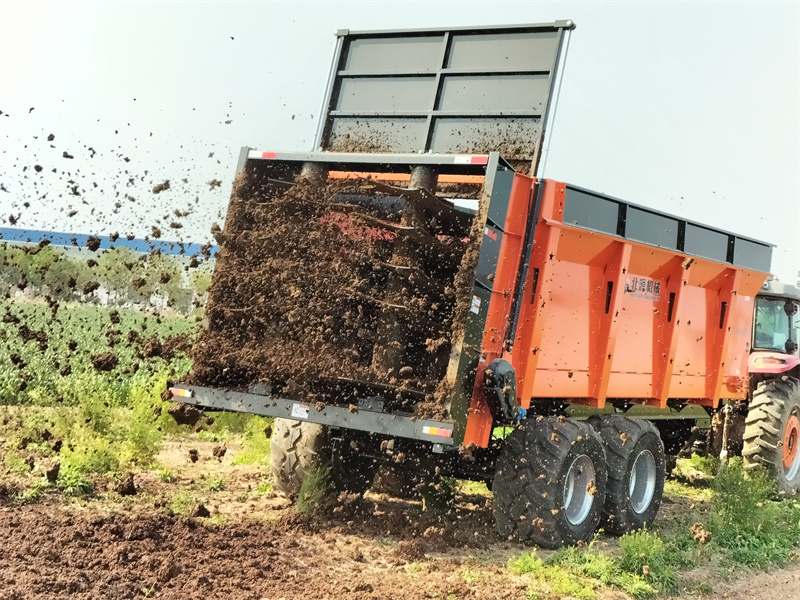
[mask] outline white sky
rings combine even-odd
[[[0,111],[0,152],[0,181],[10,192],[0,192],[0,226],[8,224],[7,215],[21,215],[17,226],[89,233],[129,232],[143,237],[170,210],[195,207],[179,232],[165,232],[164,238],[205,242],[212,221],[223,219],[239,147],[289,151],[311,149],[337,28],[357,30],[547,22],[567,18],[575,22],[546,175],[775,244],[772,271],[787,283],[796,281],[800,259],[800,2],[627,2],[424,2],[210,3],[188,2],[57,2],[0,0]],[[149,190],[164,179],[171,179],[172,189],[156,196]],[[224,184],[212,191],[206,183],[216,177]],[[45,167],[40,175],[31,170],[36,163]],[[68,191],[77,184],[80,198]],[[53,149],[45,137],[54,133]]]

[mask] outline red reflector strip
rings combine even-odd
[[[178,388],[168,388],[173,397],[192,397],[194,393],[192,390],[186,390]]]
[[[473,156],[475,155],[462,155],[454,157],[453,162],[456,164],[488,164],[488,156],[482,155]]]
[[[274,152],[262,152],[261,154],[261,158],[264,159],[275,159],[276,157],[276,153]]]
[[[441,428],[431,427],[427,426],[423,426],[423,434],[441,437],[452,438],[452,430]]]

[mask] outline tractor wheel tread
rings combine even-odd
[[[590,540],[599,522],[606,481],[602,444],[598,436],[587,424],[558,417],[549,417],[529,421],[513,432],[498,460],[492,489],[494,497],[493,506],[498,530],[501,535],[549,548]],[[565,518],[561,487],[575,452],[591,454],[596,471],[595,485],[599,502],[592,507],[590,514],[579,526],[571,526]]]
[[[608,477],[607,492],[603,510],[603,527],[612,534],[623,534],[633,530],[649,526],[655,518],[660,507],[666,473],[666,458],[663,444],[658,430],[652,422],[641,419],[634,419],[618,416],[596,416],[588,420],[598,432],[603,441],[608,462]],[[649,506],[639,513],[635,512],[631,504],[629,492],[630,471],[636,458],[644,449],[650,451],[654,458],[656,471],[655,487]]]
[[[751,469],[764,466],[776,483],[778,494],[790,496],[800,494],[800,473],[796,474],[792,480],[787,479],[787,473],[783,464],[782,438],[790,415],[800,415],[800,381],[793,377],[781,377],[760,382],[753,393],[746,421],[742,454],[746,468]]]

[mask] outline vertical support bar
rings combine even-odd
[[[506,338],[511,348],[515,342],[517,329],[519,323],[522,301],[525,291],[533,248],[536,226],[541,206],[544,184],[533,180],[533,187],[530,191],[529,212],[526,222],[526,228],[524,236],[524,246],[522,260],[515,285],[512,305]]]
[[[412,172],[408,187],[412,189],[424,189],[434,194],[435,194],[438,183],[438,174],[434,168],[427,166],[414,166]],[[405,213],[408,208],[408,202],[406,208],[404,211],[403,215],[405,219]]]
[[[711,290],[718,288],[717,301],[709,301],[706,322],[706,397],[702,400],[702,404],[716,408],[719,402],[724,379],[725,365],[730,338],[730,319],[732,305],[740,283],[741,271],[737,269],[729,268],[707,286]]]
[[[629,243],[614,241],[612,245],[612,253],[603,268],[602,285],[596,286],[591,293],[592,333],[590,337],[589,376],[589,402],[601,410],[605,405],[618,330],[619,312],[625,288],[625,275],[628,269],[632,247]]]
[[[324,149],[322,146],[323,140],[327,138],[326,130],[330,126],[331,118],[329,113],[333,108],[334,97],[339,79],[337,75],[339,69],[345,36],[349,34],[349,30],[344,29],[336,32],[337,39],[336,40],[331,68],[322,103],[313,150],[320,151]]]
[[[443,42],[441,56],[434,80],[434,95],[432,105],[429,113],[426,119],[426,128],[425,141],[423,149],[426,153],[431,150],[431,144],[433,136],[434,120],[434,114],[438,109],[441,92],[442,78],[443,71],[447,66],[451,36],[450,31],[445,31],[443,37]]]
[[[653,324],[652,377],[651,397],[646,403],[666,408],[674,367],[674,360],[676,354],[680,321],[678,317],[682,293],[688,282],[691,263],[684,267],[684,258],[679,256],[674,258],[654,275],[655,280],[665,279],[664,286],[661,290],[660,300],[656,303]]]
[[[545,112],[546,118],[542,125],[542,133],[537,143],[539,147],[535,149],[534,155],[531,166],[531,173],[539,178],[546,177],[545,171],[553,125],[565,67],[569,43],[571,35],[572,23],[568,20],[567,28],[559,30],[559,46],[551,70],[551,87]]]

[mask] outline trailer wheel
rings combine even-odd
[[[330,443],[326,428],[317,424],[286,419],[276,418],[274,422],[270,448],[271,453],[270,464],[274,480],[274,487],[291,498],[296,498],[306,474],[316,468],[320,468],[330,463],[331,454]]]
[[[657,515],[662,500],[666,468],[666,460],[663,443],[658,430],[650,421],[611,416],[611,417],[590,417],[589,422],[599,433],[605,446],[608,474],[607,490],[603,511],[603,526],[608,532],[619,535],[650,525]]]
[[[747,467],[765,466],[775,481],[778,493],[786,495],[797,495],[800,491],[800,380],[790,377],[761,381],[754,392],[747,417],[744,439],[743,457]]]
[[[498,460],[492,489],[494,497],[493,505],[498,531],[501,535],[552,549],[591,539],[600,521],[606,486],[605,454],[600,437],[589,424],[558,417],[540,417],[525,424],[510,435]]]

